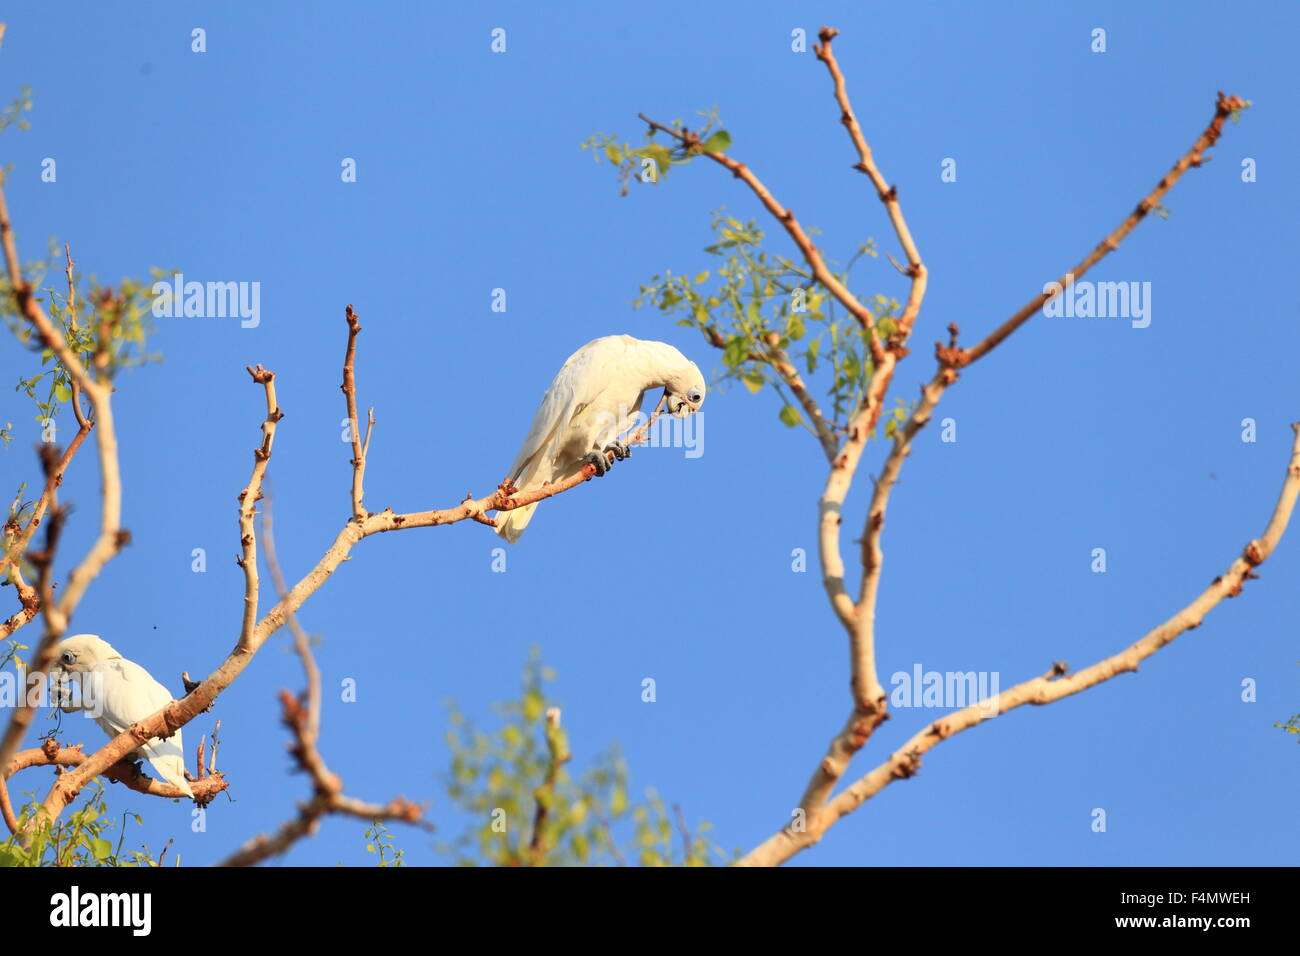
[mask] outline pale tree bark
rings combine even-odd
[[[957,324],[949,324],[949,344],[935,343],[936,369],[905,422],[896,430],[873,490],[861,536],[861,572],[856,599],[849,594],[840,535],[844,504],[883,409],[899,362],[908,355],[907,343],[922,308],[929,274],[904,216],[897,192],[880,171],[851,103],[844,76],[831,47],[838,30],[824,26],[815,53],[831,77],[835,101],[858,160],[852,167],[866,175],[884,206],[907,265],[893,264],[912,282],[895,331],[882,341],[875,317],[830,270],[791,210],[770,193],[747,164],[723,153],[705,150],[698,135],[639,114],[653,129],[670,134],[684,146],[718,163],[747,185],[795,243],[816,281],[860,322],[873,362],[871,374],[842,444],[827,450],[823,430],[816,430],[830,465],[818,507],[818,542],[823,581],[829,606],[848,634],[851,708],[843,727],[833,736],[804,790],[789,823],[742,859],[744,865],[776,865],[819,840],[828,828],[891,781],[913,775],[922,754],[939,741],[979,722],[980,704],[930,724],[882,766],[834,796],[835,789],[851,761],[886,717],[887,696],[875,668],[876,610],[884,561],[883,534],[889,501],[915,437],[964,368],[981,359],[1022,326],[1068,284],[1064,275],[1053,290],[1038,294],[972,348],[959,347]],[[1203,617],[1222,597],[1235,595],[1253,567],[1268,557],[1290,518],[1300,480],[1295,450],[1269,529],[1194,603],[1126,651],[1069,676],[1060,668],[1002,693],[996,702],[999,713],[1025,703],[1045,704],[1078,692],[1128,670]],[[1205,152],[1218,141],[1225,119],[1248,104],[1220,92],[1211,123],[1135,208],[1069,274],[1075,281],[1116,248],[1188,170],[1205,162]],[[804,383],[785,379],[815,423],[822,418]],[[772,364],[768,356],[751,354],[750,358]],[[723,339],[716,331],[710,340],[719,347]]]

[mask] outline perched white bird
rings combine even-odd
[[[173,696],[141,666],[124,658],[110,645],[95,635],[81,634],[64,639],[59,646],[56,667],[63,682],[79,684],[81,700],[65,697],[61,708],[66,712],[81,710],[90,711],[99,727],[112,739],[135,722],[150,716],[172,701]],[[193,799],[194,795],[185,778],[181,730],[165,740],[153,740],[134,751],[145,756],[164,779]]]
[[[527,492],[572,476],[589,463],[595,467],[597,476],[604,476],[610,465],[605,451],[612,451],[618,461],[630,456],[631,451],[616,439],[634,424],[646,391],[664,388],[667,411],[679,418],[698,410],[705,396],[706,383],[698,367],[673,346],[661,342],[640,340],[627,335],[613,335],[595,339],[575,352],[563,365],[543,397],[528,434],[508,474],[520,491]],[[536,503],[497,514],[497,533],[512,543],[518,540],[536,508]]]

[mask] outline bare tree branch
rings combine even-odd
[[[363,503],[364,491],[364,476],[371,433],[374,425],[373,407],[370,411],[368,424],[363,443],[357,415],[355,375],[355,361],[356,339],[362,328],[351,304],[346,307],[345,315],[349,330],[344,361],[342,390],[345,395],[348,420],[353,452],[353,476],[351,492],[352,512],[354,520],[361,521],[367,514]]]
[[[422,808],[400,797],[395,798],[386,805],[368,804],[343,796],[343,782],[327,768],[316,747],[316,741],[310,731],[308,714],[301,701],[284,689],[280,694],[285,723],[294,734],[295,742],[291,750],[300,767],[311,776],[314,790],[311,800],[299,805],[299,815],[282,825],[272,837],[258,835],[219,865],[228,867],[251,866],[286,851],[298,840],[315,832],[322,817],[331,814],[347,815],[370,821],[393,820],[424,826]]]
[[[874,669],[874,620],[883,560],[882,534],[889,497],[917,431],[929,421],[946,388],[958,379],[957,369],[978,359],[1028,319],[1019,313],[1016,325],[1006,324],[973,350],[962,351],[957,345],[957,326],[950,325],[951,343],[935,347],[940,366],[905,425],[895,431],[894,444],[875,486],[862,539],[862,590],[851,610],[844,586],[838,535],[841,507],[866,439],[877,422],[894,368],[888,363],[877,365],[868,388],[868,397],[830,476],[821,503],[821,551],[824,579],[834,609],[850,630],[854,706],[842,730],[833,739],[812,777],[799,804],[807,818],[819,813],[855,753],[860,750],[885,717],[885,694]],[[909,260],[913,286],[900,328],[903,335],[890,341],[890,358],[907,354],[903,346],[914,322],[924,291],[926,274],[897,203],[896,189],[888,188],[873,161],[846,95],[843,79],[829,45],[837,31],[823,27],[818,55],[832,72],[843,121],[862,158],[857,167],[869,176],[887,207]],[[1205,132],[1137,208],[1075,271],[1078,276],[1115,247],[1188,167],[1203,163],[1203,150],[1216,141],[1224,119],[1245,104],[1239,98],[1220,95],[1215,117]],[[871,399],[872,388],[879,388],[879,399]],[[1039,299],[1030,315],[1050,296]]]
[[[834,83],[836,99],[841,109],[841,119],[859,155],[859,162],[853,167],[870,177],[880,199],[885,205],[898,238],[909,263],[908,268],[899,270],[913,278],[908,301],[900,318],[898,335],[901,340],[907,339],[918,315],[927,285],[927,272],[901,210],[897,196],[897,186],[889,186],[874,163],[874,159],[848,98],[845,81],[832,51],[832,40],[839,33],[835,28],[824,26],[818,34],[823,45],[813,47],[818,59],[825,63]]]
[[[956,357],[958,367],[968,365],[982,357],[1002,342],[1040,310],[1046,302],[1063,292],[1070,281],[1076,281],[1117,246],[1147,215],[1189,168],[1198,167],[1205,162],[1204,151],[1217,143],[1225,120],[1233,113],[1248,105],[1238,96],[1228,96],[1219,91],[1215,114],[1210,124],[1193,145],[1174,165],[1132,212],[1077,265],[1058,279],[1055,289],[1037,295],[976,345],[959,353]]]
[[[86,419],[80,408],[79,399],[80,387],[73,381],[74,409],[80,428],[52,468],[48,468],[42,494],[36,503],[32,514],[20,530],[10,523],[5,526],[5,551],[0,557],[0,574],[12,564],[20,560],[35,532],[39,527],[57,488],[61,486],[67,468],[93,426],[93,422]],[[42,450],[49,446],[41,446]]]
[[[78,767],[91,758],[83,752],[82,745],[67,746],[53,740],[48,740],[40,747],[19,751],[10,762],[4,775],[5,781],[23,769],[43,766]],[[167,799],[189,799],[176,785],[144,775],[137,760],[122,760],[108,768],[102,775],[112,781],[120,783],[137,792]],[[227,789],[229,785],[221,774],[211,772],[190,784],[197,804],[204,807],[220,792]],[[16,832],[16,827],[10,826],[11,832]],[[7,793],[2,798],[7,802]]]
[[[884,349],[873,350],[873,368],[864,396],[841,450],[833,460],[819,504],[819,556],[828,600],[849,635],[852,708],[841,731],[831,740],[828,751],[811,778],[799,805],[808,814],[824,803],[844,767],[886,717],[884,692],[875,665],[875,607],[882,553],[871,545],[883,519],[869,512],[863,535],[862,577],[857,601],[850,600],[844,580],[845,569],[840,540],[843,508],[869,437],[878,425],[897,362],[907,355],[906,345],[924,299],[928,275],[901,209],[895,187],[890,187],[879,170],[849,100],[844,78],[830,46],[838,31],[824,26],[818,35],[823,44],[815,49],[817,57],[828,67],[844,125],[860,158],[855,167],[869,177],[888,213],[909,265],[904,271],[912,280],[906,307]]]
[[[652,128],[671,135],[691,151],[696,151],[718,163],[746,183],[764,206],[784,227],[809,265],[815,279],[856,318],[868,335],[874,361],[879,361],[883,350],[877,336],[874,316],[831,271],[793,213],[777,200],[747,166],[722,153],[705,149],[696,133],[658,123],[642,113],[637,115]],[[751,354],[750,358],[770,366],[780,375],[802,406],[829,461],[834,458],[837,442],[824,415],[786,355],[779,350],[779,336],[775,342],[767,341],[759,343],[762,351]],[[725,345],[715,329],[708,340],[717,347]]]
[[[23,671],[25,681],[44,682],[53,663],[60,632],[51,630],[50,610],[55,604],[53,589],[53,566],[63,525],[67,512],[52,499],[46,529],[45,547],[41,552],[30,552],[29,558],[39,574],[34,588],[36,604],[44,611],[46,627],[29,663]],[[30,693],[24,691],[5,729],[4,736],[0,743],[0,768],[7,766],[30,726],[35,714],[36,708]],[[11,570],[17,570],[17,565],[11,565]]]
[[[175,701],[119,734],[74,771],[61,776],[44,799],[43,806],[48,818],[55,821],[87,782],[129,752],[156,737],[166,739],[210,706],[220,693],[236,679],[271,634],[318,589],[349,556],[352,547],[368,536],[397,530],[448,525],[471,519],[487,520],[486,512],[511,510],[562,493],[590,479],[596,470],[590,463],[572,477],[519,495],[507,479],[493,493],[480,499],[469,498],[454,508],[399,514],[389,509],[368,515],[360,522],[350,517],[315,566],[289,590],[271,610],[259,620],[246,641],[244,635],[220,666],[181,700]],[[664,405],[662,398],[653,415],[624,441],[630,446],[644,441]]]
[[[910,266],[904,271],[912,280],[907,304],[883,355],[877,355],[862,405],[850,429],[840,456],[833,461],[820,504],[819,547],[824,582],[833,608],[849,632],[853,707],[843,731],[834,740],[826,761],[845,759],[861,746],[884,718],[883,690],[876,674],[874,645],[875,593],[881,557],[879,550],[868,547],[876,520],[869,514],[863,536],[863,568],[858,600],[850,607],[844,584],[844,566],[839,539],[842,509],[867,440],[877,426],[897,362],[907,355],[906,345],[926,292],[928,274],[902,212],[895,187],[889,186],[876,164],[848,97],[845,80],[832,51],[832,41],[839,31],[824,26],[818,34],[822,44],[815,48],[816,55],[826,66],[831,76],[842,121],[860,158],[855,167],[870,178],[889,216]],[[819,769],[806,797],[816,799],[827,775]]]
[[[35,531],[38,527],[56,488],[61,485],[65,471],[93,425],[84,415],[81,404],[81,387],[76,378],[71,378],[71,385],[73,410],[79,429],[63,454],[57,466],[51,469],[47,466],[44,490],[25,526],[18,533],[6,526],[6,545],[4,554],[0,558],[0,575],[9,564],[20,559]],[[73,271],[75,264],[71,256],[69,244],[65,244],[69,318],[71,326],[76,328],[76,292]],[[12,230],[7,234],[12,240]],[[13,255],[16,261],[16,245]],[[7,211],[4,218],[7,223]]]
[[[274,437],[278,422],[283,416],[276,401],[274,373],[259,366],[246,368],[254,382],[264,387],[268,415],[262,425],[263,442],[254,452],[254,464],[249,483],[239,495],[239,523],[242,554],[237,560],[245,574],[245,593],[241,632],[237,648],[249,648],[258,615],[260,582],[257,566],[257,553],[255,529],[256,503],[261,497],[261,486],[272,452]]]
[[[35,618],[40,606],[36,588],[26,583],[17,564],[10,566],[7,570],[8,581],[15,588],[22,609],[7,620],[0,623],[0,640],[8,637]]]
[[[15,815],[5,779],[0,774],[0,817],[2,817],[6,827],[12,835],[18,833],[19,823]]]
[[[54,603],[52,586],[38,589],[46,628],[27,668],[28,674],[46,675],[53,662],[54,650],[87,587],[130,537],[121,527],[121,480],[111,400],[112,386],[107,373],[111,329],[102,324],[96,345],[95,361],[98,378],[92,378],[59,330],[55,328],[23,274],[4,190],[0,186],[0,240],[18,313],[28,321],[46,347],[52,350],[78,390],[92,401],[101,479],[101,514],[99,535],[78,566],[69,574],[60,602]],[[31,719],[32,711],[25,703],[15,710],[0,746],[0,768],[9,763]],[[47,476],[47,492],[52,496],[56,481]],[[72,455],[65,453],[63,467]],[[89,426],[82,424],[81,438]],[[18,558],[6,553],[10,561]],[[69,250],[69,274],[72,267]]]
[[[688,866],[692,864],[694,857],[693,847],[694,841],[680,804],[673,804],[673,810],[679,833],[683,843],[683,865]]]
[[[294,640],[295,650],[301,660],[307,685],[306,691],[308,704],[308,730],[313,740],[318,737],[320,724],[321,692],[320,672],[311,649],[311,640],[295,614],[291,612],[285,618]],[[279,563],[275,544],[272,508],[272,497],[268,492],[263,509],[261,526],[261,536],[263,555],[279,599],[283,599],[289,590]]]
[[[891,755],[889,759],[837,795],[816,817],[810,817],[802,833],[784,827],[741,860],[743,865],[777,865],[818,840],[829,827],[894,781],[916,775],[922,756],[941,741],[984,722],[990,716],[1003,714],[1025,704],[1043,705],[1071,696],[1126,672],[1136,672],[1141,661],[1149,657],[1189,629],[1199,627],[1206,615],[1225,598],[1239,596],[1245,581],[1257,576],[1254,570],[1271,555],[1291,520],[1300,491],[1300,421],[1292,425],[1295,437],[1280,494],[1263,534],[1246,545],[1241,555],[1194,600],[1128,648],[1073,674],[1065,674],[1063,665],[1054,666],[1048,673],[1010,688],[990,700],[981,701],[932,722]]]
[[[641,113],[637,115],[652,128],[672,136],[690,150],[696,151],[723,166],[748,185],[764,206],[784,227],[800,250],[819,282],[857,319],[869,336],[873,357],[877,359],[881,346],[877,336],[875,317],[833,274],[791,210],[783,206],[768,190],[747,166],[722,153],[705,149],[697,133],[664,125]]]
[[[302,663],[307,684],[303,699],[295,698],[287,691],[281,691],[283,719],[294,735],[295,743],[290,749],[299,767],[310,775],[313,783],[313,797],[308,803],[300,804],[297,816],[280,827],[272,837],[258,836],[249,841],[221,865],[248,866],[286,852],[296,841],[315,832],[321,817],[330,814],[341,814],[376,820],[387,819],[424,825],[422,808],[399,797],[382,806],[363,803],[344,796],[342,780],[328,769],[319,750],[321,695],[320,673],[312,652],[310,639],[294,613],[288,613],[286,620],[294,639],[295,649]],[[275,546],[271,496],[267,495],[262,515],[261,539],[263,555],[279,597],[283,599],[288,590],[278,559]],[[353,319],[350,306],[347,315]]]

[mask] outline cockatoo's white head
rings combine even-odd
[[[112,646],[95,635],[87,634],[78,634],[63,640],[57,648],[57,659],[55,667],[66,672],[83,673],[92,671],[96,666],[104,661],[121,656]]]
[[[682,417],[699,410],[706,394],[706,382],[698,367],[672,345],[663,342],[638,340],[630,336],[623,336],[633,351],[636,371],[643,374],[647,392],[651,387],[663,385],[666,410],[675,417]]]
[[[666,404],[667,412],[676,417],[683,417],[699,410],[706,393],[706,382],[698,367],[682,356],[684,364],[680,369],[665,385]]]

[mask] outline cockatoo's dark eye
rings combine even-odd
[[[65,651],[61,656],[62,662],[66,665],[71,665],[75,663],[77,659],[77,655],[73,652],[69,651]]]
[[[702,396],[699,390],[693,389],[687,393],[687,399],[693,404],[697,404],[702,400]]]

